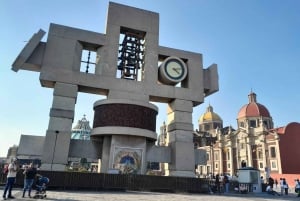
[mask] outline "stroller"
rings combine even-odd
[[[219,192],[218,191],[218,187],[214,184],[210,184],[209,187],[209,193],[212,194]]]
[[[36,192],[33,198],[37,199],[41,199],[46,198],[47,194],[46,196],[46,191],[47,185],[49,182],[49,178],[45,177],[41,176],[43,175],[38,175],[38,177],[36,183]]]

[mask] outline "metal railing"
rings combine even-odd
[[[111,174],[95,173],[68,172],[39,171],[38,173],[50,179],[48,186],[49,189],[72,190],[125,190],[146,191],[169,192],[182,192],[205,193],[209,192],[209,179],[195,178],[175,177],[163,176],[141,175]],[[23,187],[23,183],[24,177],[20,170],[17,175],[16,186]],[[0,184],[4,185],[6,178],[7,177],[0,172]]]

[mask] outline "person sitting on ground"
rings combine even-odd
[[[269,184],[266,189],[266,191],[267,193],[272,195],[276,195],[280,196],[281,195],[277,192],[273,190],[273,189]]]

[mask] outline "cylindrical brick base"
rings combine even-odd
[[[158,113],[155,105],[148,103],[143,103],[135,101],[131,101],[119,99],[107,100],[103,100],[95,102],[94,107],[94,116],[93,131],[103,131],[102,135],[107,135],[107,128],[110,128],[112,134],[121,134],[136,135],[132,133],[136,132],[138,136],[142,136],[149,137],[149,132],[155,133],[156,127],[156,117]],[[101,133],[92,133],[92,135],[101,135]],[[128,133],[126,133],[126,128],[128,128]],[[141,133],[145,129],[145,134]],[[136,129],[136,131],[132,130]]]

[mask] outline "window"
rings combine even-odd
[[[263,124],[265,127],[266,128],[268,129],[269,128],[268,123],[268,122],[269,121],[265,120],[264,119]]]
[[[276,151],[275,147],[270,147],[271,155],[270,153],[271,158],[276,158]]]
[[[81,59],[80,72],[90,73],[94,74],[95,72],[97,60],[97,52],[95,51],[84,49],[82,51]]]
[[[200,175],[204,174],[203,173],[203,166],[200,166]]]
[[[221,125],[223,124],[218,123],[213,123],[213,128],[215,129],[224,127]]]
[[[261,161],[259,164],[259,168],[262,169],[263,169],[263,163]]]
[[[227,160],[230,160],[230,150],[228,149],[226,150],[227,154]]]
[[[210,160],[210,155],[211,154],[207,153],[207,160]]]
[[[227,168],[230,169],[231,167],[230,163],[227,163]]]
[[[207,166],[207,174],[211,173],[211,169],[210,166]]]
[[[257,155],[258,159],[263,159],[263,153],[261,149],[259,149],[257,153],[258,157]]]
[[[271,170],[277,170],[277,161],[275,160],[271,160]]]
[[[218,163],[215,163],[215,169],[218,169]]]
[[[210,129],[210,125],[209,124],[205,124],[205,128],[204,126],[205,131],[211,130]]]
[[[256,120],[250,120],[250,127],[256,128],[256,124],[257,126],[256,121]]]
[[[245,127],[244,122],[240,122],[240,127],[244,128]]]

